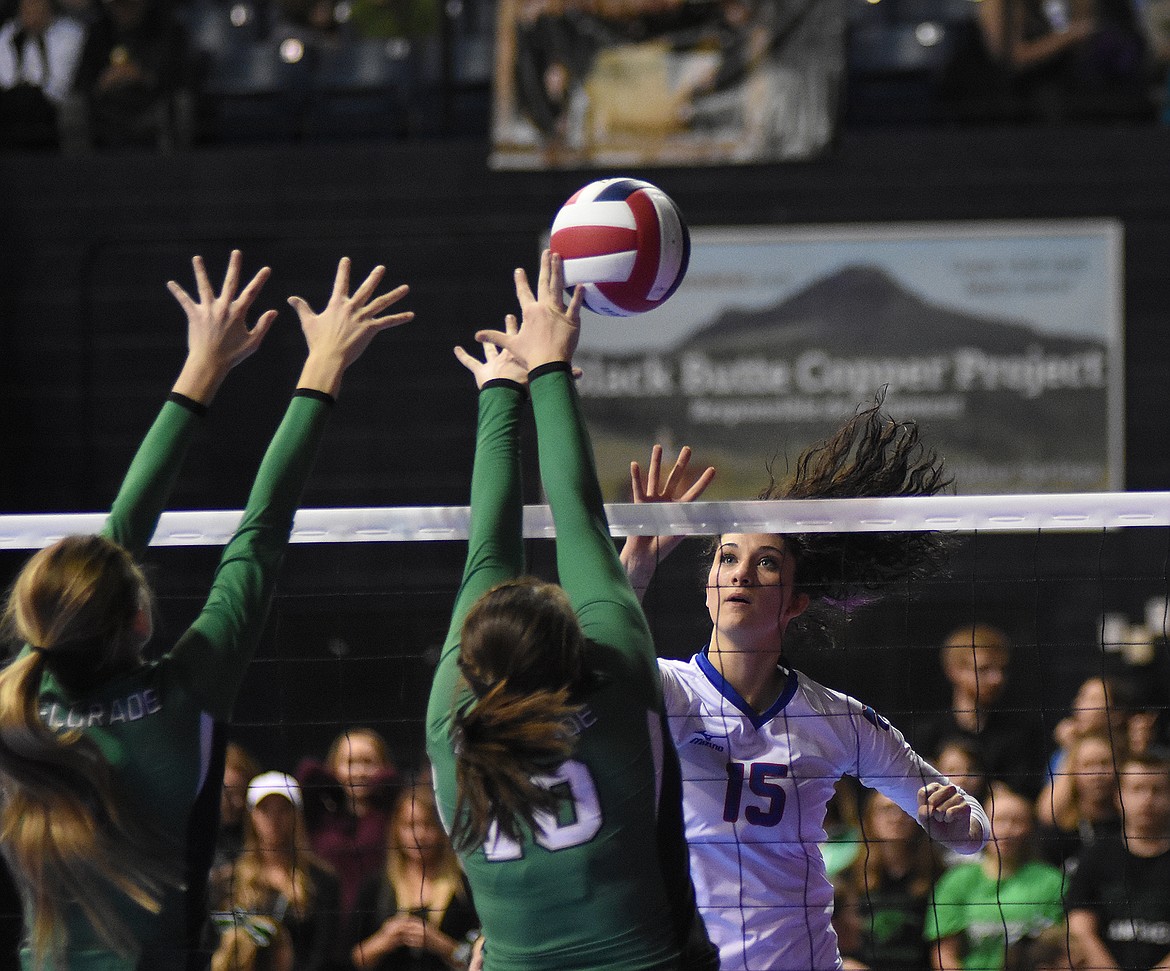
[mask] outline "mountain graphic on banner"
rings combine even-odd
[[[728,308],[668,352],[577,355],[585,374],[580,387],[593,426],[613,443],[664,440],[722,453],[736,466],[749,454],[756,470],[763,469],[761,454],[794,456],[802,447],[831,433],[850,414],[885,389],[887,410],[897,418],[918,420],[926,436],[969,481],[959,481],[961,491],[1070,490],[1104,488],[1108,432],[1108,349],[1101,341],[1043,332],[1025,321],[966,312],[923,297],[881,269],[865,264],[837,270],[772,306],[756,309]]]

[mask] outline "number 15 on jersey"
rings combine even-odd
[[[724,803],[723,818],[726,822],[733,823],[739,820],[741,811],[746,822],[753,825],[769,827],[777,825],[783,817],[786,799],[786,793],[777,780],[788,777],[788,766],[769,762],[757,762],[751,763],[729,762],[726,767],[728,779]],[[745,781],[750,802],[744,807],[745,791]],[[761,803],[750,800],[750,796],[760,797]]]

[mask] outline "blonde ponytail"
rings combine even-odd
[[[143,597],[144,579],[124,549],[101,537],[69,537],[33,556],[15,583],[3,618],[9,636],[34,646],[0,671],[0,847],[24,892],[31,923],[28,929],[36,966],[59,957],[65,944],[64,910],[69,904],[78,907],[104,944],[122,955],[134,955],[138,946],[121,918],[110,889],[117,890],[143,909],[158,913],[167,886],[181,886],[181,859],[177,849],[143,823],[115,796],[111,768],[96,743],[78,730],[56,733],[44,723],[38,707],[43,673],[66,661],[70,679],[94,678],[104,669],[125,664],[138,650],[131,637],[131,624]]]

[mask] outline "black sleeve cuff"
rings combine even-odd
[[[321,401],[330,406],[334,405],[336,400],[332,395],[315,389],[303,388],[298,388],[293,392],[293,397],[306,397]]]
[[[527,390],[526,386],[519,382],[505,378],[495,378],[486,382],[480,390],[483,391],[495,387],[505,387],[513,389],[520,393],[522,397],[527,397]]]
[[[529,382],[545,374],[560,371],[572,373],[572,363],[568,361],[554,361],[546,363],[535,368],[529,371]]]
[[[206,415],[208,410],[208,406],[184,395],[173,391],[169,393],[167,400],[176,404],[190,411],[194,414],[201,417]]]

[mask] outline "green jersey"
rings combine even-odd
[[[986,874],[980,861],[957,865],[942,876],[936,885],[932,901],[926,912],[925,936],[928,941],[958,935],[962,938],[963,965],[966,971],[998,971],[1003,968],[1007,946],[1033,935],[1063,919],[1062,890],[1063,877],[1060,870],[1043,863],[1029,862],[1013,873],[998,880]]]
[[[40,709],[46,724],[57,730],[80,729],[95,741],[113,769],[117,797],[122,805],[131,806],[172,844],[176,861],[184,858],[189,813],[207,774],[213,723],[228,717],[263,627],[274,582],[284,554],[301,491],[310,470],[329,407],[323,401],[300,395],[294,398],[260,468],[239,528],[223,552],[208,600],[197,619],[166,655],[97,685],[81,694],[71,693],[47,671],[41,684]],[[153,534],[198,419],[188,406],[168,401],[139,450],[102,532],[137,554]],[[184,894],[179,889],[169,893],[160,914],[151,914],[111,888],[127,927],[144,947],[140,962],[108,952],[77,906],[66,907],[68,946],[65,967],[72,971],[129,971],[135,968],[185,968],[187,932]],[[33,968],[30,952],[23,952],[22,966]]]
[[[530,388],[537,427],[540,465],[557,532],[557,571],[589,642],[586,664],[592,675],[575,728],[577,737],[574,755],[540,782],[561,787],[571,796],[557,817],[546,816],[517,843],[497,835],[462,857],[488,944],[485,956],[488,971],[680,968],[687,934],[698,932],[697,956],[713,954],[695,914],[682,825],[678,761],[665,728],[661,689],[650,632],[610,538],[587,436],[568,372],[556,369],[531,377]],[[481,394],[472,497],[472,525],[465,571],[432,689],[427,717],[427,745],[442,815],[450,828],[457,801],[452,729],[455,712],[475,699],[457,668],[461,627],[470,608],[488,588],[524,572],[518,431],[523,395],[516,387],[488,385]]]

